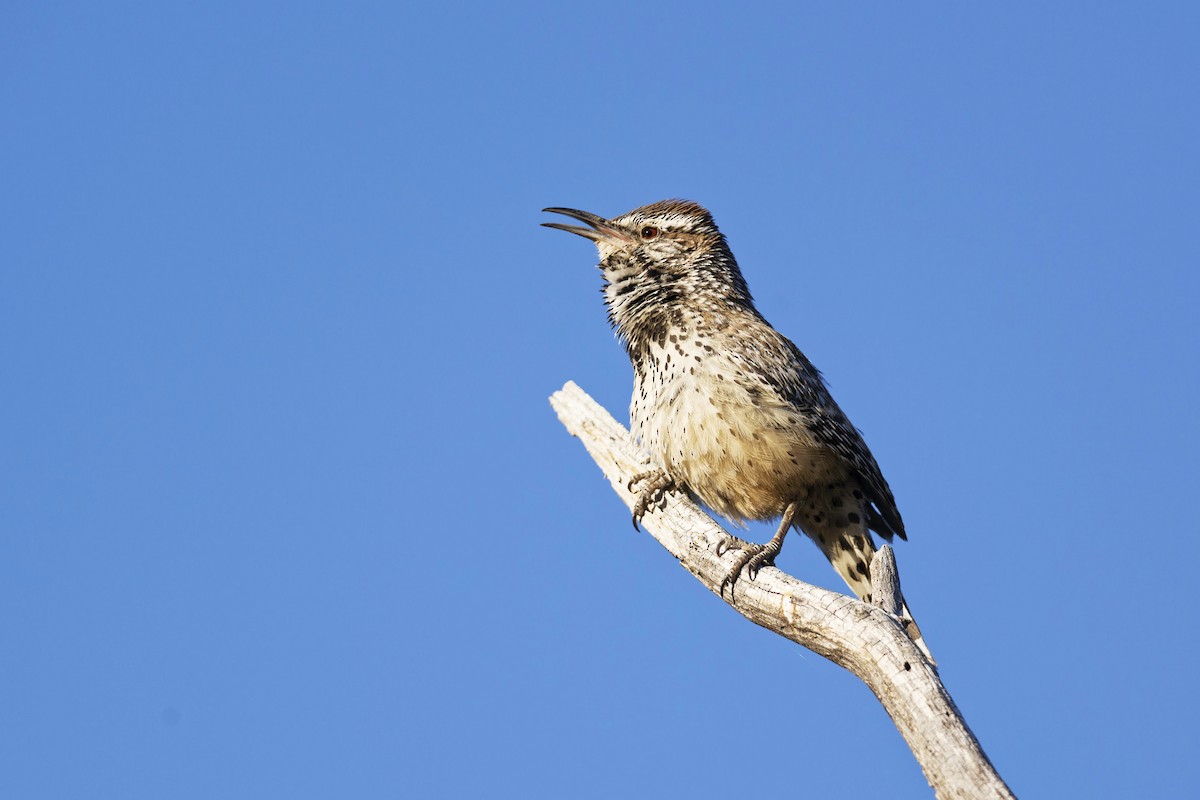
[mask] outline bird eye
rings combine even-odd
[[[656,238],[659,234],[658,228],[651,226],[646,226],[641,229],[640,234],[644,240],[650,240]]]

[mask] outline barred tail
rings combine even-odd
[[[824,528],[808,534],[822,551],[835,569],[859,599],[868,603],[872,603],[872,587],[870,573],[870,566],[876,551],[869,533],[865,528],[850,528],[836,529]],[[936,664],[911,613],[902,598],[901,618],[905,631],[932,664]]]

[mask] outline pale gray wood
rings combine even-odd
[[[932,665],[902,631],[895,616],[851,597],[801,582],[775,568],[763,568],[753,582],[744,577],[722,598],[748,619],[799,644],[845,668],[863,680],[880,701],[912,751],[939,800],[968,800],[1015,797],[995,770],[959,712]],[[580,439],[624,503],[631,508],[637,497],[626,488],[628,479],[649,466],[624,427],[571,381],[551,397],[551,403],[568,432]],[[718,559],[715,548],[727,534],[693,502],[677,493],[668,494],[664,508],[655,508],[645,515],[641,525],[711,591],[720,596],[719,588],[733,560],[730,554]],[[882,576],[900,594],[892,560],[893,578]]]
[[[885,544],[880,547],[872,561],[870,569],[872,586],[872,598],[875,604],[893,616],[900,615],[903,602],[894,553],[890,545]]]

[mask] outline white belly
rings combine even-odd
[[[672,344],[669,352],[661,346],[650,363],[658,365],[636,380],[630,414],[633,430],[654,461],[714,510],[732,520],[763,519],[779,516],[788,502],[806,497],[808,486],[828,479],[834,462],[811,438],[800,414],[772,392],[746,380],[736,358],[725,354],[703,353],[699,361],[685,347],[682,355]]]

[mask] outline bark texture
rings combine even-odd
[[[876,583],[873,594],[880,606],[869,605],[843,594],[806,584],[774,568],[763,568],[753,582],[744,576],[722,598],[747,619],[793,641],[851,671],[870,687],[898,728],[940,800],[968,800],[1015,797],[993,767],[946,690],[935,669],[902,630],[893,613],[898,609],[899,588],[892,551],[885,545],[871,567]],[[568,432],[579,438],[625,504],[631,507],[637,498],[625,486],[630,477],[647,469],[647,464],[625,428],[572,381],[551,396],[551,403]],[[641,524],[692,574],[716,595],[734,557],[728,553],[718,558],[716,546],[726,538],[726,532],[688,498],[670,492],[663,506],[645,514]]]

